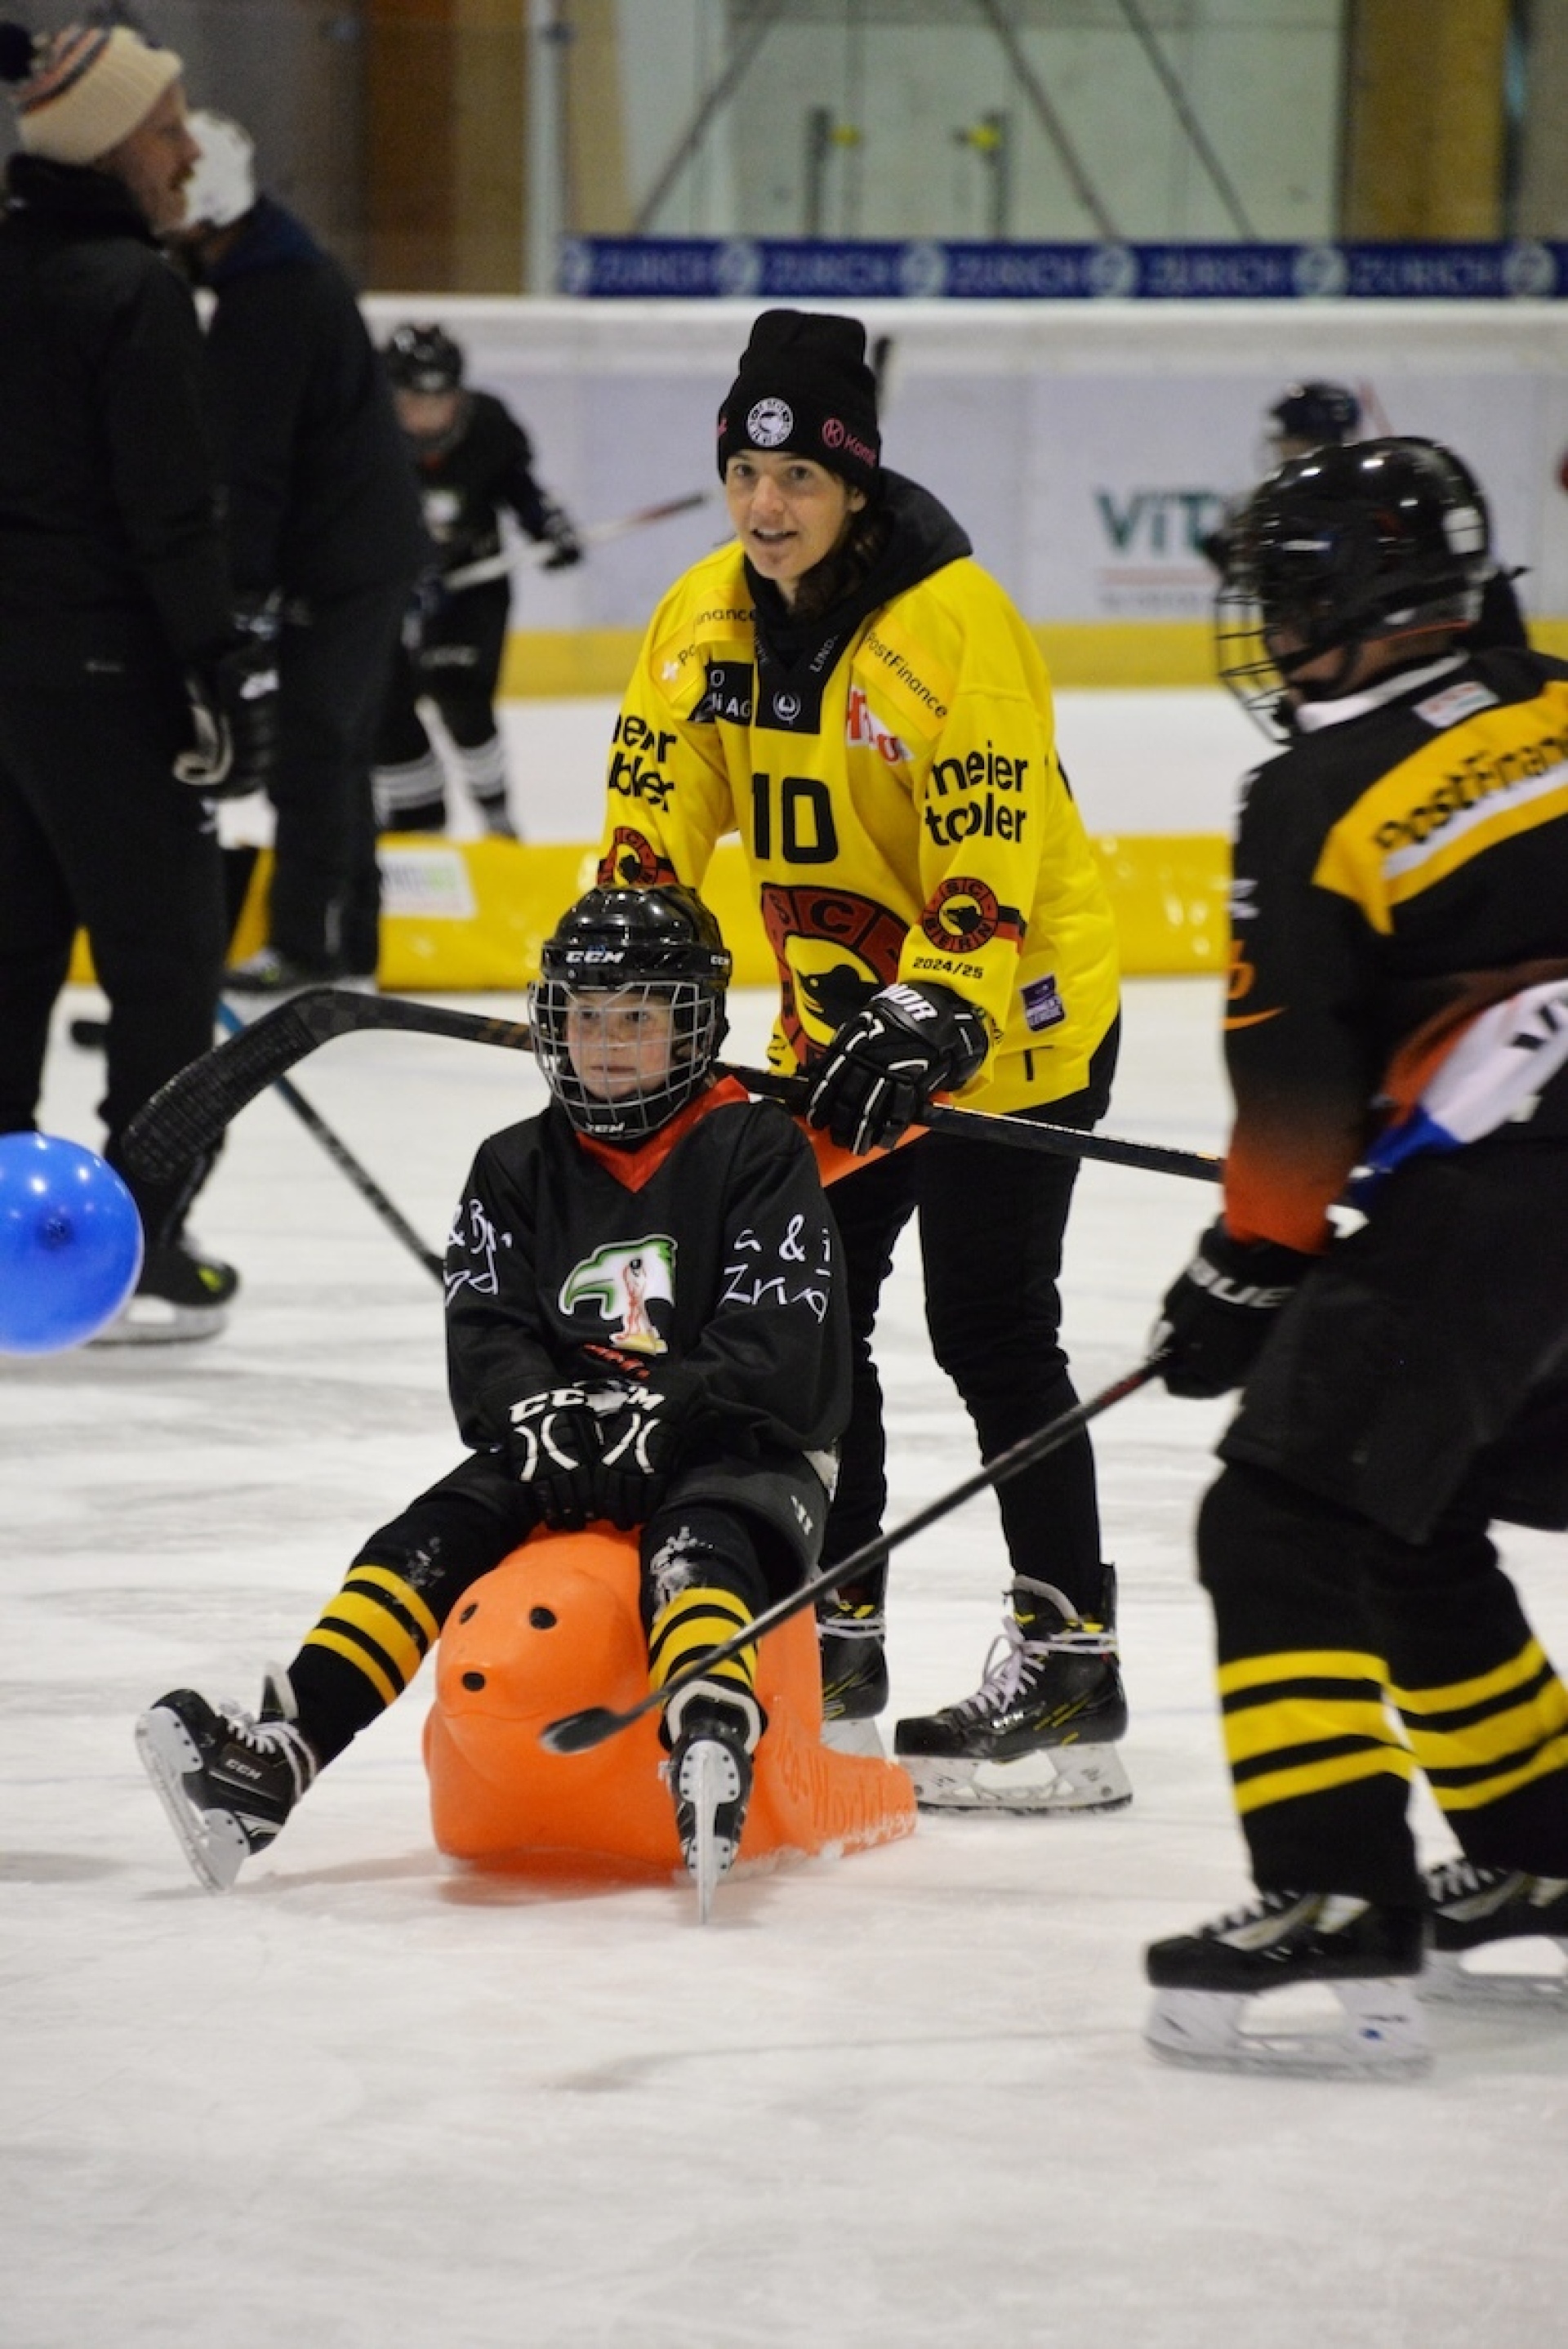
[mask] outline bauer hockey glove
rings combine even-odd
[[[1194,1258],[1166,1294],[1150,1342],[1151,1351],[1164,1353],[1161,1374],[1171,1393],[1189,1399],[1214,1398],[1243,1383],[1281,1309],[1316,1258],[1279,1243],[1234,1240],[1221,1219],[1202,1235]]]
[[[554,1531],[579,1531],[601,1512],[598,1500],[599,1422],[584,1388],[566,1386],[525,1396],[511,1406],[507,1460],[513,1475],[536,1497],[542,1523]]]
[[[688,1439],[700,1392],[695,1379],[631,1391],[601,1420],[598,1475],[599,1512],[619,1528],[628,1530],[643,1526],[658,1507]]]
[[[176,757],[172,770],[177,780],[211,799],[233,799],[266,787],[272,777],[277,758],[279,680],[275,616],[266,612],[247,624],[247,633],[219,654],[186,672],[185,685],[191,715],[192,746]]]
[[[983,1015],[949,988],[894,982],[878,992],[837,1032],[815,1077],[806,1112],[812,1127],[827,1128],[834,1143],[856,1155],[892,1146],[918,1120],[936,1092],[960,1087],[983,1063],[990,1041]]]

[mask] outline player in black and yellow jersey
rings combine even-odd
[[[815,1075],[810,1120],[868,1163],[834,1186],[857,1343],[855,1404],[824,1557],[832,1565],[877,1534],[886,1499],[881,1401],[870,1336],[897,1235],[918,1207],[929,1322],[937,1358],[957,1384],[988,1457],[1072,1406],[1057,1283],[1076,1164],[941,1134],[880,1159],[938,1090],[986,1110],[1088,1126],[1104,1113],[1117,1045],[1118,957],[1108,897],[1056,755],[1050,682],[1029,629],[931,493],[882,467],[876,392],[858,321],[778,310],[759,317],[718,420],[717,459],[736,538],[679,578],[654,616],[621,714],[610,762],[603,878],[700,883],[720,835],[738,831],[780,980],[772,1065]],[[1103,1807],[1128,1797],[1113,1744],[1126,1723],[1090,1450],[1084,1439],[1004,1486],[1000,1498],[1014,1582],[1002,1661],[973,1698],[899,1728],[897,1748],[926,1803],[1026,1808]],[[869,1718],[887,1702],[880,1576],[823,1617],[824,1702],[830,1722]]]
[[[1419,1971],[1429,1930],[1441,1957],[1517,1933],[1568,1935],[1568,1695],[1531,1630],[1488,1534],[1493,1521],[1568,1528],[1568,664],[1522,648],[1470,649],[1465,637],[1493,565],[1484,498],[1463,463],[1429,440],[1383,440],[1319,452],[1280,468],[1249,502],[1218,608],[1221,671],[1286,746],[1249,781],[1233,857],[1233,978],[1224,1043],[1236,1108],[1222,1216],[1165,1300],[1166,1382],[1178,1394],[1244,1392],[1199,1523],[1200,1574],[1214,1605],[1225,1745],[1260,1906],[1150,1951],[1157,2044],[1212,2060],[1259,2060],[1233,2033],[1233,1994],[1299,1978],[1399,1979]],[[1423,1876],[1406,1812],[1412,1775],[1424,1775],[1463,1856]],[[1380,1987],[1377,2033],[1353,2033],[1335,2059],[1357,2063],[1398,2041],[1401,1999]],[[1330,1213],[1348,1185],[1365,1221],[1336,1229]]]

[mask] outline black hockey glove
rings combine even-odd
[[[222,652],[186,672],[185,683],[192,721],[193,747],[177,755],[172,769],[177,780],[211,799],[233,799],[266,787],[274,770],[278,745],[278,673],[275,616],[269,610],[246,623],[246,633]]]
[[[948,988],[895,982],[879,991],[837,1032],[817,1073],[807,1108],[809,1123],[827,1128],[834,1143],[858,1155],[892,1145],[911,1124],[917,1123],[934,1093],[960,1086],[980,1067],[989,1045],[984,1017]]]
[[[600,1427],[601,1454],[598,1472],[599,1510],[619,1528],[630,1530],[645,1524],[660,1503],[688,1440],[699,1395],[695,1379],[685,1383],[639,1389],[625,1394],[615,1410],[605,1413]]]
[[[1202,1234],[1193,1259],[1167,1293],[1150,1342],[1151,1350],[1166,1353],[1161,1374],[1171,1393],[1189,1399],[1217,1397],[1243,1383],[1281,1309],[1316,1258],[1276,1242],[1239,1242],[1229,1235],[1222,1219]]]
[[[601,1513],[597,1495],[599,1448],[598,1419],[583,1387],[566,1386],[525,1396],[511,1406],[508,1458],[513,1475],[536,1495],[543,1525],[555,1531],[577,1531]]]
[[[541,536],[551,545],[552,551],[540,566],[544,572],[556,572],[574,566],[583,560],[584,549],[571,522],[563,511],[548,499],[544,502],[544,527]]]

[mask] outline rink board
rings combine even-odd
[[[461,841],[418,836],[383,840],[379,854],[384,892],[379,984],[390,992],[441,992],[522,988],[537,975],[541,947],[564,908],[592,883],[597,850],[589,843],[521,843],[493,839]],[[1123,969],[1130,975],[1172,975],[1219,970],[1226,957],[1227,843],[1218,834],[1142,834],[1098,837],[1092,842],[1109,887],[1120,935]],[[736,986],[776,984],[777,969],[748,888],[739,843],[729,840],[716,854],[704,887],[735,957]],[[237,961],[263,945],[271,852],[259,854],[233,941],[232,958]],[[85,940],[78,939],[71,977],[83,984],[93,977]]]

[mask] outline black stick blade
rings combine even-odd
[[[541,1744],[549,1752],[564,1754],[585,1752],[602,1744],[622,1728],[630,1719],[605,1707],[592,1706],[559,1718],[546,1725],[540,1734]]]
[[[124,1158],[131,1172],[149,1180],[169,1180],[210,1152],[237,1113],[314,1049],[318,1040],[308,995],[273,1009],[237,1035],[180,1070],[137,1113],[124,1133]]]

